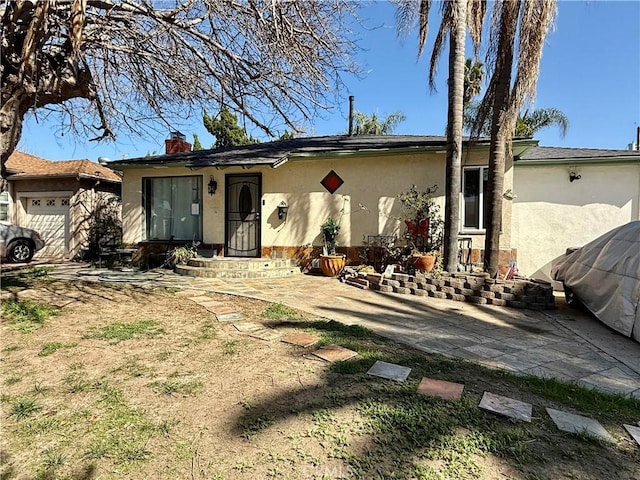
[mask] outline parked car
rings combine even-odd
[[[581,248],[570,251],[552,265],[551,274],[554,279],[563,283],[568,304],[578,300],[602,322],[617,331],[640,342],[640,221],[634,221],[609,231]]]
[[[34,230],[28,228],[16,226],[4,223],[0,223],[0,257],[16,263],[29,262],[32,258],[35,252],[43,248],[45,244],[39,233]]]

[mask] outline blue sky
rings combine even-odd
[[[608,1],[560,0],[554,29],[548,36],[543,54],[535,107],[557,107],[568,116],[570,124],[566,137],[561,139],[557,128],[542,130],[536,137],[543,146],[625,149],[635,138],[636,127],[640,124],[640,1]],[[437,92],[430,92],[427,85],[430,50],[438,23],[438,6],[434,7],[426,49],[422,59],[417,60],[417,45],[415,33],[403,39],[397,39],[393,7],[385,2],[374,2],[362,12],[365,25],[377,28],[361,32],[363,50],[356,59],[366,73],[363,79],[345,78],[346,87],[341,92],[341,103],[308,126],[308,135],[330,135],[345,132],[347,128],[348,96],[355,95],[355,110],[385,115],[399,110],[408,118],[396,128],[396,134],[444,134],[446,122],[446,66],[447,51],[443,53],[436,82]],[[95,143],[52,134],[59,128],[46,122],[37,123],[31,117],[25,123],[19,149],[52,160],[87,158],[93,160],[101,156],[116,159],[142,156],[149,152],[163,153],[165,135],[144,138],[128,136],[127,132],[120,132],[116,142]],[[200,118],[194,118],[191,129],[182,129],[190,141],[192,133],[197,133],[205,146],[215,141],[202,126]],[[252,135],[260,137],[260,131],[252,131]]]

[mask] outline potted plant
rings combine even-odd
[[[332,216],[329,216],[326,221],[322,224],[320,228],[323,238],[323,252],[320,256],[320,267],[324,275],[334,277],[341,273],[346,263],[346,256],[336,254],[337,238],[340,228],[340,223],[335,220]]]
[[[405,236],[412,255],[412,264],[416,270],[429,272],[434,269],[439,258],[443,235],[443,222],[440,212],[440,206],[435,203],[434,195],[438,188],[437,184],[422,191],[413,185],[409,190],[398,195],[405,225],[407,229]]]

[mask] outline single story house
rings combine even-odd
[[[406,229],[400,218],[398,195],[415,185],[422,190],[437,184],[437,202],[444,207],[446,138],[441,136],[331,136],[298,138],[238,147],[193,151],[182,135],[176,133],[166,140],[166,154],[108,162],[109,167],[122,173],[122,206],[124,242],[148,245],[196,241],[220,255],[235,257],[276,257],[296,258],[303,267],[321,252],[322,240],[320,227],[330,215],[339,221],[338,251],[346,253],[351,263],[360,263],[358,253],[371,235],[394,235],[402,240]],[[479,262],[484,243],[483,194],[486,182],[489,142],[487,138],[465,144],[462,178],[460,235],[468,239],[472,246],[474,261]],[[508,193],[514,190],[514,163],[509,159],[506,166],[504,186],[505,192],[501,239],[501,265],[507,265],[519,256],[512,237],[512,203]],[[538,142],[530,139],[515,139],[513,145],[514,155],[519,156]]]
[[[516,157],[514,163],[514,199],[512,203],[511,241],[518,251],[518,270],[529,277],[549,280],[551,263],[566,252],[567,247],[580,247],[615,227],[640,219],[640,151],[546,147],[534,146]]]
[[[0,220],[34,229],[40,233],[45,242],[45,247],[36,254],[35,258],[73,258],[87,247],[88,234],[95,216],[103,209],[114,209],[113,215],[120,216],[119,198],[121,189],[121,177],[112,170],[89,160],[51,161],[16,150],[6,162],[7,177],[5,178],[8,188],[0,194]]]

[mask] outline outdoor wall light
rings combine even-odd
[[[210,196],[213,196],[215,193],[217,189],[217,182],[212,175],[211,177],[210,175],[210,179],[208,183],[208,192]]]
[[[286,220],[289,208],[285,201],[282,201],[278,206],[278,219],[281,220]]]

